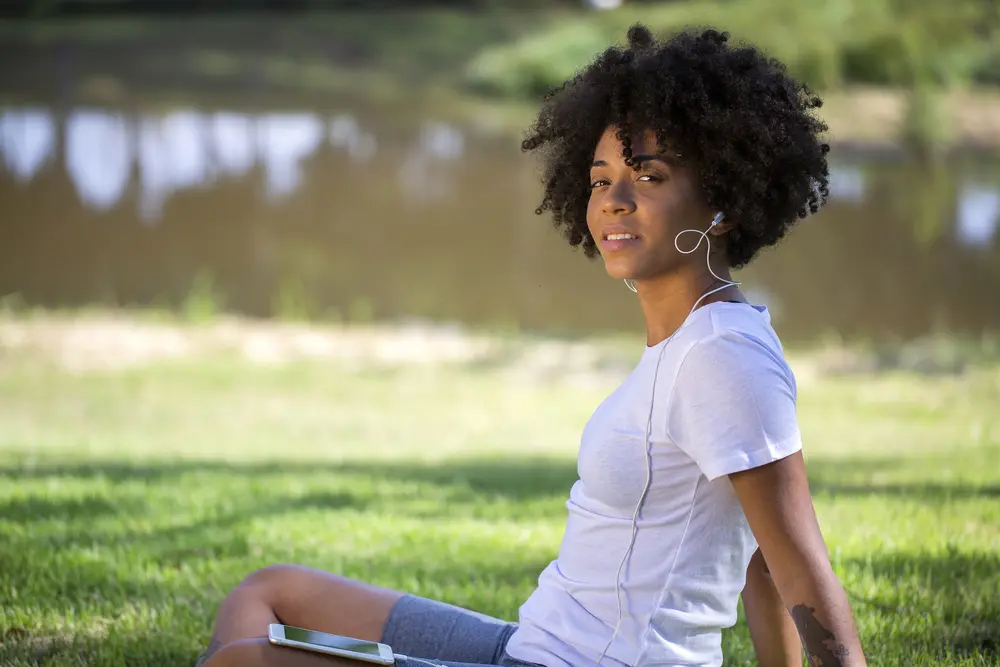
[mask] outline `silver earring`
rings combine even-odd
[[[637,290],[635,286],[634,280],[627,279],[623,279],[627,287],[632,291],[636,293],[637,293]]]

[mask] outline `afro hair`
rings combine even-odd
[[[539,151],[542,156],[544,195],[536,213],[552,212],[554,222],[573,246],[581,246],[587,257],[597,256],[597,246],[587,227],[586,215],[590,191],[589,171],[597,141],[608,127],[617,127],[627,165],[631,163],[630,137],[645,130],[655,133],[660,150],[679,153],[682,164],[692,168],[709,206],[724,213],[732,228],[725,237],[729,265],[736,269],[748,264],[761,249],[777,243],[797,220],[816,212],[828,197],[827,145],[819,139],[828,127],[812,114],[822,101],[788,74],[784,65],[749,45],[730,45],[729,34],[712,29],[685,31],[661,42],[643,25],[629,28],[627,47],[609,47],[587,67],[545,97],[542,108],[521,147],[526,151]]]

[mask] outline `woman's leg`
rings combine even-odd
[[[375,666],[369,663],[274,646],[265,639],[245,639],[229,644],[222,648],[208,664],[212,667],[352,667]],[[496,667],[489,663],[467,663],[450,661],[428,660],[409,657],[407,660],[396,660],[396,667]],[[545,667],[540,665],[510,661],[506,664],[516,667]]]
[[[508,640],[516,628],[515,624],[445,603],[416,596],[409,595],[401,598],[393,610],[384,630],[382,642],[388,644],[395,653],[403,654],[411,658],[442,662],[467,664],[498,665],[503,657]],[[412,661],[406,663],[405,667],[421,667],[421,662],[414,665]]]
[[[267,637],[269,623],[279,623],[372,641],[381,641],[387,617],[403,593],[378,587],[321,571],[295,565],[274,565],[254,572],[229,594],[218,611],[213,635],[204,659],[209,659],[222,647],[240,640]]]
[[[373,664],[284,647],[273,646],[267,639],[256,638],[254,639],[243,639],[227,644],[218,651],[205,663],[205,667],[360,667],[365,665],[377,667]],[[431,667],[427,665],[417,665],[414,667]]]
[[[265,568],[251,575],[227,597],[220,608],[205,667],[223,667],[227,665],[302,667],[359,667],[362,663],[270,645],[266,638],[268,624],[278,622],[299,627],[389,644],[395,653],[407,655],[412,660],[396,662],[399,667],[429,667],[424,658],[434,663],[499,664],[508,640],[516,625],[452,605],[377,587],[309,568],[282,565]]]

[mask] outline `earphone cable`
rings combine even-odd
[[[741,283],[719,277],[711,267],[711,243],[708,237],[708,232],[692,229],[680,231],[675,237],[674,244],[676,249],[683,254],[691,254],[699,248],[703,239],[708,242],[706,260],[710,274],[724,285],[706,291],[698,298],[680,326],[662,342],[654,369],[649,411],[644,433],[644,456],[647,476],[645,484],[633,514],[630,541],[617,570],[615,584],[618,618],[612,634],[594,667],[599,667],[620,631],[624,615],[621,596],[621,576],[633,549],[638,532],[638,518],[643,504],[652,482],[652,471],[650,439],[654,407],[655,392],[658,372],[664,351],[672,338],[687,324],[690,317],[705,298],[730,287],[737,286]],[[692,249],[685,251],[678,246],[679,237],[687,231],[700,234],[698,242]],[[710,229],[719,223],[724,216],[720,213],[713,220]],[[636,291],[633,285],[629,285],[630,289]]]

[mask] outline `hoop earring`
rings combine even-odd
[[[626,285],[629,289],[635,293],[637,293],[637,289],[635,286],[634,280],[627,279],[623,279]]]

